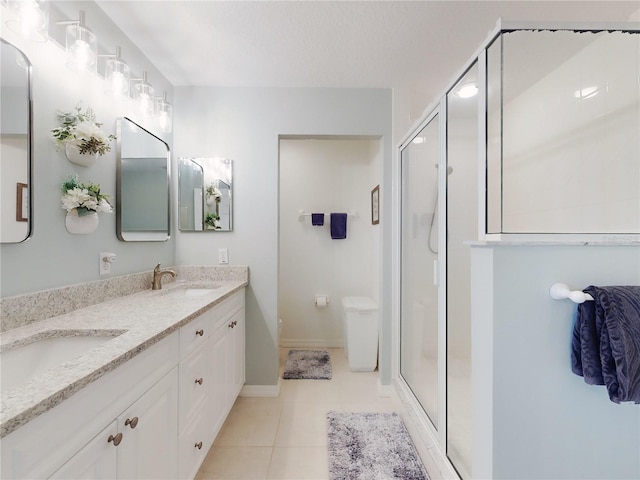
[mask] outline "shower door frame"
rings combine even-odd
[[[446,465],[439,465],[440,470],[444,468],[453,475],[458,475],[446,454],[446,421],[447,417],[446,374],[447,347],[446,336],[446,220],[446,125],[447,121],[446,104],[446,95],[443,95],[427,109],[421,119],[398,146],[394,169],[395,185],[399,185],[395,192],[395,212],[396,224],[394,230],[394,240],[397,245],[394,249],[395,263],[394,275],[396,280],[394,284],[394,310],[397,320],[394,324],[394,359],[392,371],[395,385],[403,394],[403,399],[410,404],[415,420],[424,431],[428,433],[430,443],[437,448],[442,458],[446,459]],[[402,376],[400,369],[400,354],[401,342],[400,331],[402,286],[401,282],[402,210],[402,152],[425,127],[437,117],[439,121],[438,139],[440,146],[438,165],[444,165],[444,168],[438,168],[437,183],[438,248],[437,267],[434,272],[434,277],[437,281],[438,367],[437,429],[414,394],[411,388]]]

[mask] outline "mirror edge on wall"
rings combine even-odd
[[[10,42],[0,36],[0,45],[6,45],[12,47],[20,55],[25,63],[24,67],[26,72],[27,124],[26,160],[27,220],[27,226],[25,236],[18,240],[3,240],[0,234],[0,244],[13,244],[22,243],[28,240],[33,236],[34,228],[33,195],[33,99],[32,84],[33,66],[30,60],[25,53]],[[18,201],[16,191],[16,205]]]
[[[163,140],[126,116],[116,119],[116,133],[117,137],[116,148],[116,231],[117,238],[121,241],[130,242],[167,242],[171,237],[171,150],[168,144]],[[167,221],[167,227],[166,232],[162,231],[157,236],[152,234],[137,236],[127,235],[127,231],[122,229],[122,202],[123,198],[122,191],[122,125],[123,121],[127,121],[137,129],[145,133],[162,144],[166,150],[166,171],[167,213],[166,217]]]

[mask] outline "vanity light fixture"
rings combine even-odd
[[[158,125],[161,132],[168,133],[172,132],[172,106],[167,100],[167,94],[165,91],[162,97],[157,97],[155,106],[157,118]]]
[[[97,59],[97,38],[90,29],[86,26],[85,19],[85,14],[83,10],[79,10],[79,19],[74,21],[62,21],[57,23],[63,25],[67,25],[66,30],[66,50],[68,58],[67,66],[73,70],[82,71],[96,71]]]
[[[151,118],[154,114],[154,90],[147,80],[147,72],[143,72],[143,76],[142,79],[137,79],[137,83],[134,84],[134,96],[138,111],[143,118]]]
[[[105,73],[104,77],[105,87],[105,92],[110,95],[116,97],[123,97],[125,98],[129,96],[130,80],[130,69],[127,63],[122,60],[121,55],[121,47],[117,46],[115,55],[103,55],[108,58],[105,62]]]
[[[15,16],[6,22],[7,27],[18,34],[23,38],[31,41],[42,42],[46,42],[48,36],[49,14],[49,0],[11,0],[7,4]]]

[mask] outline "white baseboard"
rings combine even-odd
[[[278,397],[280,390],[280,380],[278,380],[278,385],[244,385],[241,390],[239,395],[243,397]]]
[[[390,385],[382,385],[379,378],[377,380],[377,388],[379,396],[384,397],[391,397],[393,393],[394,389],[393,385],[389,384]]]
[[[306,339],[283,339],[281,338],[279,342],[281,347],[288,348],[300,347],[303,348],[343,348],[344,344],[343,339],[335,339],[331,340],[321,339],[312,340]]]
[[[444,452],[443,447],[439,445],[438,434],[431,426],[427,416],[417,400],[409,388],[396,378],[393,381],[395,390],[404,408],[404,412],[403,419],[420,457],[431,478],[436,478],[444,480],[460,480],[460,477]]]

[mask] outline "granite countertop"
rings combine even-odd
[[[115,336],[110,340],[62,364],[29,378],[19,385],[2,390],[0,417],[0,437],[4,437],[36,417],[54,407],[87,385],[116,368],[231,295],[248,285],[247,280],[221,281],[199,280],[186,282],[176,281],[164,286],[162,290],[145,290],[3,332],[0,347],[2,352],[46,338],[66,336]],[[197,296],[185,296],[179,291],[187,287],[202,288],[214,285],[216,289]]]

